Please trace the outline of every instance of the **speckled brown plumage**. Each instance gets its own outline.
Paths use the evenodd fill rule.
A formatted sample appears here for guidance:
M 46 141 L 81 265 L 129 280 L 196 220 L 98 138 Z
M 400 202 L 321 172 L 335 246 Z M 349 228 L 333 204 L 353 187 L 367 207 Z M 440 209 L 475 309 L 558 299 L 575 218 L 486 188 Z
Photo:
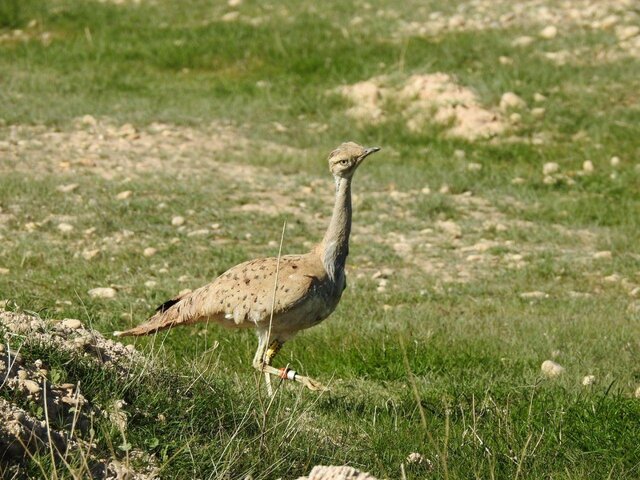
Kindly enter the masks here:
M 356 169 L 368 155 L 379 150 L 378 148 L 364 148 L 352 142 L 341 145 L 329 155 L 329 166 L 336 182 L 336 199 L 330 224 L 322 241 L 307 254 L 256 259 L 234 266 L 207 285 L 165 302 L 147 322 L 124 332 L 114 332 L 115 336 L 145 335 L 176 326 L 205 321 L 233 328 L 257 328 L 259 343 L 254 362 L 255 367 L 269 374 L 284 376 L 302 383 L 312 389 L 323 388 L 319 383 L 290 371 L 275 369 L 269 365 L 282 344 L 301 330 L 314 326 L 329 316 L 336 307 L 346 286 L 345 267 L 351 223 L 351 179 Z M 270 325 L 272 309 L 273 317 Z

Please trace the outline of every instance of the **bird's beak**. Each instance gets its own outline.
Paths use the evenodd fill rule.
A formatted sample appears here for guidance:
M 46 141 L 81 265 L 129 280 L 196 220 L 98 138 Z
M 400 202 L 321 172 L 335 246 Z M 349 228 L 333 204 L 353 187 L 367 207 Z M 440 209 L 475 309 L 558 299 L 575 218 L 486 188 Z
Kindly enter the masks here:
M 371 154 L 379 151 L 380 149 L 380 147 L 369 147 L 371 148 L 366 148 L 363 153 L 360 157 L 358 163 L 362 162 L 365 158 Z

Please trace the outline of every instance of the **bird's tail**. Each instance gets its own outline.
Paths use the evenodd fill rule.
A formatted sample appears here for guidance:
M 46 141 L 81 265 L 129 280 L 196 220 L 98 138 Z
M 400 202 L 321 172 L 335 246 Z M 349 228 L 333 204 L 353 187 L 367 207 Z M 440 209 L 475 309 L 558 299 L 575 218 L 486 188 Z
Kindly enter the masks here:
M 128 336 L 139 336 L 151 334 L 177 325 L 189 323 L 191 316 L 184 311 L 182 303 L 192 292 L 179 296 L 165 302 L 156 309 L 156 313 L 145 322 L 135 327 L 125 331 L 114 331 L 113 335 L 117 337 Z

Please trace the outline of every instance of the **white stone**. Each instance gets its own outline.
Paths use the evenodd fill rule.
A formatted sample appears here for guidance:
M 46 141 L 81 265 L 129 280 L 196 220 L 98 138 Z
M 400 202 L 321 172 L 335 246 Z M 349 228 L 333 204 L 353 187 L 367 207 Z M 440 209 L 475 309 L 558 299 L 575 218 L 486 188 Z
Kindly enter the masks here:
M 541 366 L 541 371 L 546 377 L 551 378 L 555 378 L 559 376 L 564 373 L 565 370 L 566 369 L 559 364 L 551 360 L 545 360 Z
M 540 119 L 544 117 L 546 112 L 546 110 L 545 108 L 537 107 L 538 108 L 533 108 L 531 111 L 531 115 L 535 118 Z
M 454 157 L 458 159 L 463 159 L 466 157 L 466 153 L 464 150 L 456 149 L 454 152 Z
M 89 296 L 93 298 L 99 298 L 110 299 L 115 298 L 117 293 L 116 290 L 110 287 L 98 287 L 88 291 Z
M 84 250 L 81 255 L 84 259 L 88 261 L 92 259 L 97 256 L 100 252 L 100 250 L 98 249 L 94 249 L 90 250 Z
M 82 323 L 80 320 L 76 319 L 64 319 L 61 323 L 64 327 L 75 330 L 76 329 L 80 329 L 78 328 L 82 327 Z
M 143 250 L 143 254 L 145 257 L 149 257 L 153 256 L 157 253 L 157 249 L 156 249 L 152 247 L 148 247 Z
M 630 296 L 632 297 L 636 297 L 640 296 L 640 287 L 634 287 L 629 293 Z
M 470 162 L 467 166 L 467 170 L 471 172 L 477 172 L 481 170 L 482 169 L 482 165 L 479 163 L 474 162 Z
M 616 283 L 620 281 L 621 280 L 621 276 L 619 274 L 613 273 L 613 274 L 603 277 L 603 279 L 605 282 L 612 283 Z
M 613 156 L 610 160 L 610 165 L 615 168 L 619 166 L 621 161 L 619 157 L 617 156 Z
M 231 22 L 237 20 L 241 14 L 237 11 L 232 11 L 225 14 L 221 17 L 221 20 L 225 22 Z
M 511 181 L 512 184 L 515 185 L 522 185 L 526 183 L 526 181 L 524 178 L 520 177 L 514 177 Z
M 542 299 L 547 298 L 550 296 L 546 293 L 541 291 L 531 291 L 529 292 L 524 292 L 519 295 L 521 299 Z
M 518 124 L 522 121 L 522 117 L 520 113 L 514 112 L 509 115 L 509 119 L 512 124 Z
M 640 399 L 640 387 L 639 385 L 635 391 L 635 395 L 634 393 L 635 398 L 636 398 Z
M 596 259 L 612 259 L 612 252 L 610 251 L 598 251 L 593 254 L 593 258 Z
M 593 375 L 586 375 L 582 380 L 582 385 L 585 386 L 589 386 L 595 384 L 596 380 L 596 377 Z
M 66 223 L 62 222 L 64 223 L 57 224 L 59 225 L 57 227 L 60 232 L 64 233 L 68 233 L 74 230 L 74 229 L 73 225 Z
M 195 230 L 188 233 L 187 236 L 189 237 L 193 237 L 206 236 L 211 232 L 207 229 L 198 229 L 200 230 Z
M 523 99 L 513 92 L 507 92 L 502 95 L 500 102 L 500 109 L 504 111 L 511 109 L 520 109 L 526 107 L 526 103 Z
M 154 288 L 157 284 L 157 282 L 152 280 L 148 280 L 150 281 L 146 281 L 144 285 L 145 285 L 146 288 Z
M 115 198 L 118 200 L 125 200 L 131 197 L 133 191 L 127 190 L 118 193 Z
M 180 226 L 184 224 L 185 222 L 185 221 L 184 217 L 180 216 L 174 216 L 171 221 L 171 224 L 174 226 Z
M 553 25 L 549 25 L 543 29 L 539 32 L 539 36 L 545 39 L 552 39 L 556 37 L 558 33 L 558 28 Z
M 511 44 L 514 47 L 526 47 L 531 45 L 535 40 L 533 37 L 527 36 L 520 36 L 513 40 Z
M 587 160 L 583 162 L 582 169 L 585 173 L 591 173 L 595 170 L 593 162 L 591 160 Z
M 547 98 L 547 97 L 540 93 L 536 92 L 533 97 L 534 101 L 537 102 L 542 102 L 548 99 Z
M 544 175 L 551 175 L 558 172 L 560 168 L 558 163 L 554 162 L 547 162 L 545 163 L 544 163 L 542 171 Z
M 0 267 L 0 275 L 6 275 L 10 273 L 10 269 L 2 267 Z
M 22 381 L 25 387 L 30 394 L 35 394 L 41 391 L 41 388 L 38 383 L 32 380 L 27 379 L 27 380 Z
M 67 184 L 63 185 L 56 186 L 56 190 L 62 193 L 68 193 L 72 192 L 78 188 L 80 186 L 77 184 Z
M 616 34 L 617 38 L 621 41 L 625 41 L 630 39 L 640 34 L 640 27 L 634 25 L 629 26 L 620 26 L 616 28 Z
M 243 0 L 228 0 L 227 5 L 228 3 L 228 6 L 233 8 L 237 7 L 241 5 Z
M 448 234 L 454 238 L 460 238 L 462 235 L 462 230 L 460 226 L 451 220 L 441 221 L 436 222 L 436 226 L 443 232 Z

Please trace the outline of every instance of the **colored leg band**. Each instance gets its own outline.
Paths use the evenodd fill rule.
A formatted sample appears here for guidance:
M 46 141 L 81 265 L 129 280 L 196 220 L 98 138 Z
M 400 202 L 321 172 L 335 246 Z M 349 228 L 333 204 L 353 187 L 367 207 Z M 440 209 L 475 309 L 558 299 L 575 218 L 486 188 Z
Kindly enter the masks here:
M 279 371 L 279 377 L 282 379 L 295 380 L 297 373 L 296 371 L 286 368 L 281 368 Z

